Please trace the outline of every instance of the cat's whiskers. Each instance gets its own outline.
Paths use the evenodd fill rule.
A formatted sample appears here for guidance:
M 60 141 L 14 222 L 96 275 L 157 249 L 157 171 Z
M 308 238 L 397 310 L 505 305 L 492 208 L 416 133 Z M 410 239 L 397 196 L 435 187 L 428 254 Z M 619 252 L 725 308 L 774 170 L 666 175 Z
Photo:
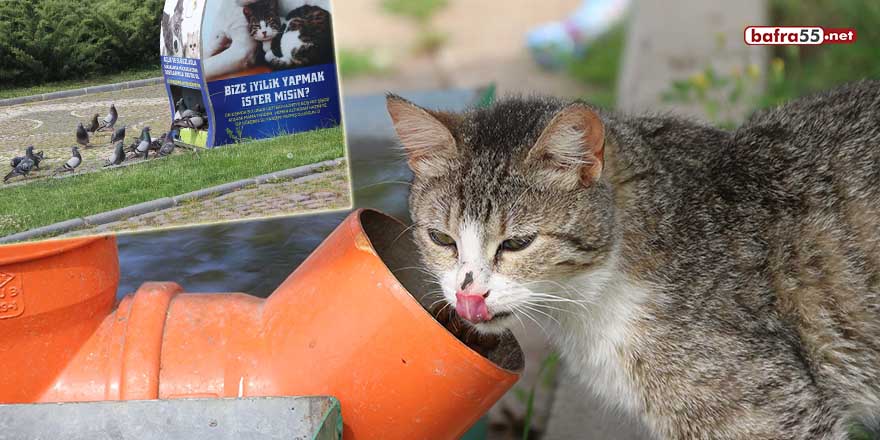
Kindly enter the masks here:
M 547 317 L 561 327 L 562 325 L 558 319 L 548 313 L 544 311 L 540 310 L 540 308 L 536 307 L 532 304 L 528 303 L 521 303 L 521 306 L 528 310 L 535 312 Z
M 417 226 L 421 225 L 423 223 L 419 222 L 413 222 L 410 226 L 406 227 L 393 241 L 392 239 L 392 244 L 394 244 L 408 232 Z
M 592 304 L 592 302 L 586 299 L 580 299 L 580 300 L 568 298 L 555 293 L 547 292 L 540 292 L 530 291 L 530 296 L 539 297 L 552 300 L 552 302 L 564 302 L 576 304 L 583 306 Z
M 562 313 L 569 313 L 574 315 L 579 316 L 577 312 L 572 310 L 561 308 L 535 301 L 526 301 L 525 304 L 532 306 L 546 309 L 556 311 Z
M 431 303 L 427 308 L 429 310 L 431 309 L 439 303 L 444 302 L 449 303 L 442 294 L 442 292 L 437 292 L 440 296 L 440 298 Z
M 523 283 L 519 283 L 518 286 L 529 291 L 531 297 L 540 298 L 543 302 L 560 303 L 568 303 L 576 305 L 586 311 L 589 311 L 589 306 L 593 304 L 591 301 L 587 300 L 585 295 L 573 288 L 551 280 L 547 280 L 545 281 L 535 281 Z M 570 294 L 573 292 L 577 293 L 579 297 L 584 298 L 579 300 L 577 299 L 567 298 L 560 295 L 547 292 L 535 292 L 525 286 L 532 284 L 543 283 L 546 282 L 552 283 L 566 290 Z
M 515 314 L 521 314 L 523 315 L 537 325 L 545 336 L 545 337 L 549 338 L 550 336 L 547 332 L 545 327 L 534 317 L 529 314 L 528 311 L 523 309 L 521 304 L 511 305 L 511 306 Z
M 527 300 L 527 302 L 540 305 L 548 308 L 570 313 L 571 314 L 576 315 L 580 313 L 588 313 L 590 310 L 589 304 L 570 300 L 555 298 L 557 297 L 543 297 L 539 295 L 533 295 L 533 300 Z M 569 304 L 574 304 L 577 308 L 565 308 Z
M 512 316 L 516 318 L 520 324 L 523 330 L 526 330 L 524 323 L 520 317 L 518 313 L 512 313 Z
M 402 270 L 416 270 L 429 277 L 435 283 L 439 284 L 441 278 L 436 274 L 422 267 L 418 266 L 411 266 L 407 267 L 403 267 L 397 268 L 392 270 L 392 274 Z
M 577 293 L 581 297 L 586 297 L 584 294 L 572 286 L 570 286 L 554 280 L 537 280 L 519 284 L 519 285 L 523 287 L 536 284 L 542 283 L 549 283 L 555 285 L 559 287 L 569 294 L 573 293 Z
M 442 314 L 445 309 L 451 305 L 451 303 L 447 302 L 444 306 L 439 309 L 435 314 L 435 316 L 438 316 Z

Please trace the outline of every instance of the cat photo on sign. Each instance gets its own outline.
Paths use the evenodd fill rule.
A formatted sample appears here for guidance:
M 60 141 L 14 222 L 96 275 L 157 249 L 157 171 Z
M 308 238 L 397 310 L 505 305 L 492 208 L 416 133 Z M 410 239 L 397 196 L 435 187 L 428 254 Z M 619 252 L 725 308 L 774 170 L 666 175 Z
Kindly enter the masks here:
M 204 7 L 204 0 L 166 0 L 163 10 L 161 26 L 162 36 L 159 55 L 191 58 L 196 59 L 200 58 L 200 48 L 201 12 Z
M 200 54 L 200 40 L 199 36 L 197 32 L 189 32 L 186 36 L 184 47 L 184 51 L 183 56 L 186 58 L 199 58 Z
M 206 81 L 210 81 L 278 70 L 334 63 L 330 0 L 215 0 L 219 3 L 210 7 L 205 19 L 205 32 L 203 32 L 205 55 L 203 67 Z

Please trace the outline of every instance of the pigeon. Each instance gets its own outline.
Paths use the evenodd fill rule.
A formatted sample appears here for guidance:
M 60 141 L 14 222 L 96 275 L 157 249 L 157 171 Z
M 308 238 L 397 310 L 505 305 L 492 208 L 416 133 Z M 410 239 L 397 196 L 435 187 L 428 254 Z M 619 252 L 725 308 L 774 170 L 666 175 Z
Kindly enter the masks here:
M 30 159 L 34 161 L 34 169 L 40 169 L 40 163 L 45 157 L 43 151 L 41 151 L 35 154 L 33 152 L 34 146 L 29 146 L 26 150 L 26 154 Z
M 11 167 L 14 168 L 26 157 L 28 157 L 27 153 L 27 151 L 25 156 L 17 156 L 11 159 L 10 164 Z
M 11 167 L 14 168 L 25 158 L 29 158 L 34 161 L 34 168 L 39 170 L 39 163 L 45 159 L 43 151 L 41 151 L 35 154 L 33 151 L 34 147 L 32 146 L 27 147 L 25 156 L 14 157 L 10 162 Z
M 27 177 L 30 172 L 34 166 L 34 161 L 28 157 L 24 157 L 16 166 L 13 170 L 4 177 L 3 181 L 5 183 L 14 176 L 19 175 Z
M 151 140 L 149 147 L 149 151 L 155 151 L 156 155 L 157 156 L 164 142 L 164 140 L 168 133 L 166 132 L 161 135 L 157 138 Z
M 205 118 L 202 114 L 194 113 L 193 115 L 181 118 L 181 119 L 173 122 L 172 127 L 188 128 L 195 129 L 199 129 L 203 126 L 205 122 Z
M 110 142 L 112 144 L 118 141 L 123 141 L 125 137 L 126 127 L 124 124 L 123 126 L 116 130 L 111 136 Z
M 94 133 L 98 130 L 99 126 L 98 118 L 99 114 L 95 113 L 92 119 L 90 124 L 86 129 L 86 131 L 90 133 Z
M 79 123 L 76 132 L 76 142 L 86 148 L 91 147 L 88 133 L 84 127 L 82 123 Z
M 109 112 L 102 120 L 98 129 L 98 131 L 109 130 L 113 128 L 118 119 L 118 113 L 116 108 L 114 104 L 111 104 Z
M 170 155 L 174 152 L 176 145 L 174 141 L 175 130 L 170 130 L 165 136 L 162 144 L 157 154 L 162 157 Z
M 137 150 L 136 149 L 140 142 L 139 138 L 133 141 L 129 146 L 125 148 L 125 151 L 132 153 L 133 153 Z
M 82 163 L 82 158 L 79 151 L 78 147 L 73 146 L 71 150 L 71 157 L 64 163 L 62 167 L 56 170 L 54 174 L 58 174 L 64 172 L 74 172 L 77 167 Z
M 123 146 L 123 141 L 117 141 L 114 146 L 114 151 L 112 156 L 107 160 L 107 164 L 103 167 L 108 167 L 114 165 L 119 165 L 125 160 L 126 156 Z
M 175 104 L 175 109 L 174 120 L 177 120 L 181 118 L 184 112 L 188 110 L 186 106 L 185 100 L 184 98 L 180 98 Z
M 134 152 L 135 157 L 140 157 L 142 154 L 146 160 L 149 152 L 150 144 L 152 143 L 152 139 L 150 135 L 150 127 L 145 126 L 142 130 Z

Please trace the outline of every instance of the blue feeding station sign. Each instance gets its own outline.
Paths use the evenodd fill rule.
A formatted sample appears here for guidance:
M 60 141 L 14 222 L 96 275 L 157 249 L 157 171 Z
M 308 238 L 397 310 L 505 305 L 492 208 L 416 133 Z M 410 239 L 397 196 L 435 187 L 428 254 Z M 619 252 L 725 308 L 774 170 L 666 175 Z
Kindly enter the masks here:
M 166 0 L 163 11 L 160 43 L 163 73 L 173 116 L 172 127 L 181 142 L 209 148 L 245 140 L 259 139 L 336 126 L 341 123 L 341 104 L 333 38 L 331 0 Z

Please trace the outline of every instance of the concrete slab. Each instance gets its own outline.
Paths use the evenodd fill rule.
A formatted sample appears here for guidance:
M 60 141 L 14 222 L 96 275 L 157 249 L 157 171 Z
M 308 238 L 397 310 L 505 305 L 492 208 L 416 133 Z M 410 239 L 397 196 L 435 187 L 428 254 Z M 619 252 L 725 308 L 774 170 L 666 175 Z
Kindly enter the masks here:
M 338 401 L 331 397 L 263 397 L 238 399 L 190 399 L 29 404 L 0 405 L 0 437 L 14 439 L 46 439 L 62 437 L 69 440 L 181 440 L 198 439 L 287 440 L 298 439 L 337 440 L 342 438 L 342 420 Z
M 636 112 L 673 110 L 699 117 L 703 116 L 699 107 L 691 106 L 671 105 L 662 101 L 662 96 L 671 86 L 673 80 L 686 79 L 711 65 L 719 72 L 728 74 L 737 68 L 743 71 L 753 64 L 763 71 L 768 55 L 766 47 L 745 45 L 743 38 L 745 26 L 767 24 L 767 2 L 763 0 L 746 0 L 735 2 L 715 0 L 688 0 L 654 1 L 634 0 L 628 32 L 618 93 L 618 107 L 623 110 Z
M 550 411 L 550 418 L 547 431 L 544 438 L 551 439 L 627 440 L 652 440 L 653 438 L 641 421 L 631 416 L 611 409 L 603 403 L 575 378 L 567 368 L 563 367 L 558 383 L 554 401 Z

